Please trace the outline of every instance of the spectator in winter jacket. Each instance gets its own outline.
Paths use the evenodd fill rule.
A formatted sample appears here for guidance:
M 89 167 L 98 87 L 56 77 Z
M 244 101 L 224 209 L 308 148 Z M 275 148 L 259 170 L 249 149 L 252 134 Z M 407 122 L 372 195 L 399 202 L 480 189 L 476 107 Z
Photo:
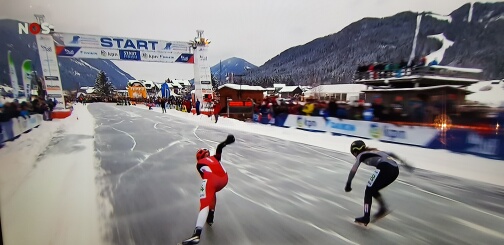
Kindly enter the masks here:
M 30 117 L 29 109 L 28 108 L 28 104 L 26 102 L 22 102 L 21 104 L 21 108 L 20 115 L 21 117 L 25 118 L 25 119 Z
M 302 111 L 304 111 L 302 112 L 306 114 L 305 115 L 309 116 L 310 114 L 311 116 L 314 111 L 315 107 L 316 106 L 312 103 L 306 103 Z
M 362 115 L 364 120 L 367 121 L 373 121 L 375 117 L 374 113 L 374 109 L 372 108 L 370 103 L 366 103 L 364 106 L 365 109 L 364 110 Z
M 339 105 L 337 111 L 337 115 L 336 117 L 340 119 L 348 119 L 348 112 L 347 108 L 344 107 L 344 105 Z
M 215 103 L 214 101 L 213 113 L 215 117 L 215 122 L 216 124 L 218 120 L 218 116 L 220 112 L 220 104 L 216 101 Z
M 195 104 L 196 114 L 199 115 L 200 115 L 200 108 L 201 104 L 198 98 Z

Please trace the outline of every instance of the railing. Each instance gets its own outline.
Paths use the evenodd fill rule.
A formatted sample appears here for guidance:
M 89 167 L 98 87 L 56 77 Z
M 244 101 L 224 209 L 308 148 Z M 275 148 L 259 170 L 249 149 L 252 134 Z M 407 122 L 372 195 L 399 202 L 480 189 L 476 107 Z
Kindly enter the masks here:
M 504 130 L 497 126 L 495 128 L 481 127 L 458 127 L 452 124 L 448 129 L 442 125 L 427 124 L 421 125 L 409 125 L 402 123 L 388 123 L 364 121 L 342 119 L 327 117 L 317 117 L 300 115 L 284 114 L 280 114 L 276 116 L 258 115 L 253 117 L 255 122 L 283 127 L 295 128 L 308 131 L 317 132 L 326 132 L 338 136 L 346 136 L 377 140 L 390 143 L 402 144 L 433 149 L 442 149 L 494 159 L 504 160 Z
M 26 119 L 22 117 L 14 118 L 6 122 L 1 122 L 0 125 L 1 128 L 0 133 L 0 143 L 7 141 L 13 140 L 22 134 L 27 132 L 36 127 L 38 127 L 43 120 L 43 116 L 40 114 L 35 114 Z

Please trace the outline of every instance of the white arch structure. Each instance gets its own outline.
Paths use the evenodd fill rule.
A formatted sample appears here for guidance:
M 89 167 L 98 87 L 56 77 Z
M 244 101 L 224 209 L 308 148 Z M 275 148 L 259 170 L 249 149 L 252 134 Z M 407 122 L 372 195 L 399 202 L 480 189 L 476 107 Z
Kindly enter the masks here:
M 44 35 L 40 34 L 36 36 L 40 59 L 42 66 L 43 74 L 47 92 L 49 98 L 55 98 L 59 102 L 55 109 L 65 109 L 65 104 L 62 88 L 61 78 L 58 63 L 58 57 L 69 58 L 101 59 L 152 62 L 194 64 L 194 72 L 195 97 L 203 103 L 205 97 L 213 95 L 210 67 L 207 61 L 208 59 L 207 55 L 209 44 L 208 39 L 204 38 L 202 30 L 197 30 L 197 36 L 194 40 L 189 42 L 177 41 L 169 41 L 145 39 L 120 37 L 64 33 L 53 33 L 50 35 Z M 206 112 L 207 108 L 201 111 Z

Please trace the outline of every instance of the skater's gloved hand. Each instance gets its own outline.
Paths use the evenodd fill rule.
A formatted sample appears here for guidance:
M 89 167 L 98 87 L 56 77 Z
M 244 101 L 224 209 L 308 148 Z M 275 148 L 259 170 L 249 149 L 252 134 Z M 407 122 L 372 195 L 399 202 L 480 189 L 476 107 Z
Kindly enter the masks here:
M 226 139 L 225 142 L 227 144 L 231 144 L 235 142 L 235 137 L 231 134 L 229 134 Z
M 350 183 L 347 183 L 345 187 L 345 192 L 349 192 L 353 190 L 352 189 Z

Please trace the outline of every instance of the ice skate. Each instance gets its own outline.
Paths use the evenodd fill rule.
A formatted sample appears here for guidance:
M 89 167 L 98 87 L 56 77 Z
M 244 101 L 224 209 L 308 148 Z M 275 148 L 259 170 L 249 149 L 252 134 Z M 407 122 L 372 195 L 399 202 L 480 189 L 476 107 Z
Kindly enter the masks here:
M 355 218 L 355 223 L 357 223 L 361 225 L 367 226 L 369 223 L 370 222 L 370 218 L 365 216 L 357 218 Z
M 200 241 L 200 237 L 202 229 L 196 228 L 192 236 L 189 238 L 178 244 L 179 245 L 189 245 L 198 244 Z

